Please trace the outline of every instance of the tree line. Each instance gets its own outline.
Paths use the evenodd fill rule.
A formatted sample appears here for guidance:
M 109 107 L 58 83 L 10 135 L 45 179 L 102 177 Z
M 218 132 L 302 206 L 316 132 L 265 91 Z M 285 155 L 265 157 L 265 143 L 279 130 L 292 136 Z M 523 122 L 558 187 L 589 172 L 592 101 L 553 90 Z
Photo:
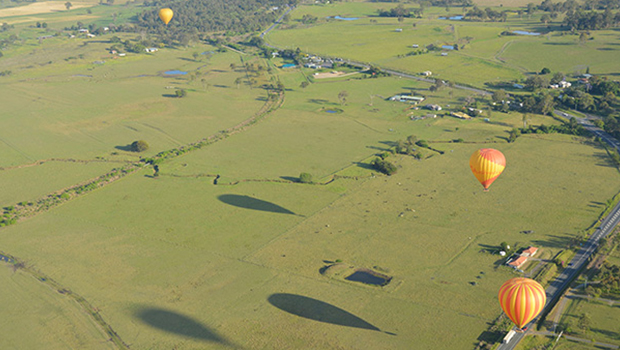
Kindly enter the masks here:
M 165 42 L 169 43 L 176 40 L 181 42 L 198 37 L 199 33 L 214 32 L 224 32 L 233 35 L 259 31 L 269 26 L 284 12 L 288 4 L 295 4 L 296 0 L 212 0 L 208 1 L 196 0 L 155 0 L 150 2 L 145 0 L 144 6 L 151 7 L 136 16 L 136 31 L 146 30 L 151 33 L 156 33 L 161 35 Z M 158 15 L 159 8 L 173 8 L 174 14 L 173 20 L 167 26 L 162 23 Z

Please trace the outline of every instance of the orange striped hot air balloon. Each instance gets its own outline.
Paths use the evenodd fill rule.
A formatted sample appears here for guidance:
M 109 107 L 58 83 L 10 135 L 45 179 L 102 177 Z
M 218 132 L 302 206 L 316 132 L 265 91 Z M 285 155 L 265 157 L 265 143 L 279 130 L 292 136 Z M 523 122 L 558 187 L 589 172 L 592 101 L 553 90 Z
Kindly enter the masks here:
M 470 167 L 474 175 L 483 186 L 485 191 L 488 191 L 488 188 L 503 171 L 506 165 L 506 161 L 504 155 L 499 151 L 494 149 L 487 148 L 476 151 L 470 158 Z
M 528 278 L 518 277 L 506 281 L 501 287 L 498 295 L 500 304 L 503 310 L 510 319 L 521 329 L 541 312 L 546 302 L 546 296 L 544 288 L 536 281 Z
M 161 10 L 160 8 L 159 15 L 160 19 L 167 25 L 169 23 L 173 16 L 173 11 L 169 8 L 162 8 Z

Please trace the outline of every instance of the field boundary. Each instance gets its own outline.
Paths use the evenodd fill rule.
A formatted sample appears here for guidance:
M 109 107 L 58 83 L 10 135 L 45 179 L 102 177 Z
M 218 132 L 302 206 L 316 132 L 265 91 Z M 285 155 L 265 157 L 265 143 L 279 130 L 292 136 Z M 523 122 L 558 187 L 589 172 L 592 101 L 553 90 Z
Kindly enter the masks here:
M 62 286 L 62 285 L 41 272 L 35 269 L 31 266 L 27 266 L 23 261 L 16 257 L 0 251 L 0 255 L 13 261 L 8 261 L 8 263 L 12 263 L 13 271 L 21 270 L 41 282 L 45 285 L 59 293 L 66 296 L 76 302 L 83 311 L 99 326 L 100 330 L 110 338 L 106 341 L 110 341 L 120 349 L 129 349 L 129 345 L 125 343 L 112 327 L 107 323 L 99 313 L 99 309 L 95 307 L 83 297 Z

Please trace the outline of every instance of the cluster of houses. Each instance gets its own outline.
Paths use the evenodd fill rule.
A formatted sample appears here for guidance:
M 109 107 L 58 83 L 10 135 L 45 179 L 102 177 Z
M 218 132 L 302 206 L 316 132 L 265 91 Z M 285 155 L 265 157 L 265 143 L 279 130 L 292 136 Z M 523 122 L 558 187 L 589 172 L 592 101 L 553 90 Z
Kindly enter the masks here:
M 309 68 L 316 69 L 325 68 L 332 69 L 334 66 L 334 60 L 330 59 L 324 59 L 318 56 L 311 55 L 311 56 L 306 57 L 303 59 L 307 61 L 304 65 L 304 67 Z
M 516 254 L 508 259 L 505 264 L 515 269 L 519 269 L 527 262 L 529 258 L 534 256 L 538 252 L 538 248 L 531 246 L 524 250 L 519 254 Z M 507 254 L 502 250 L 499 255 L 504 255 Z

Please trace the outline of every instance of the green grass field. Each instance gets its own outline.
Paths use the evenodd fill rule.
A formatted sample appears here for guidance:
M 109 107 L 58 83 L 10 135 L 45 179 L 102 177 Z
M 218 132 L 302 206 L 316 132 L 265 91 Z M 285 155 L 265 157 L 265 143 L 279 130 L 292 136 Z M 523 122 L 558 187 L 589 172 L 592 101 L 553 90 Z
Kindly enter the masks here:
M 314 70 L 272 68 L 250 85 L 241 61 L 273 67 L 268 61 L 231 52 L 192 56 L 215 48 L 201 44 L 181 49 L 164 48 L 153 54 L 129 54 L 115 59 L 108 51 L 110 35 L 92 39 L 60 37 L 37 42 L 38 31 L 21 23 L 25 41 L 2 52 L 0 71 L 11 70 L 11 76 L 0 77 L 5 88 L 0 96 L 0 207 L 36 199 L 159 152 L 186 145 L 234 127 L 256 115 L 268 98 L 261 84 L 279 81 L 285 86 L 283 105 L 257 122 L 213 144 L 159 164 L 159 177 L 150 167 L 0 230 L 0 247 L 90 303 L 131 349 L 410 349 L 470 349 L 501 311 L 497 301 L 497 287 L 517 273 L 500 265 L 500 256 L 489 253 L 505 241 L 516 247 L 535 245 L 549 258 L 565 248 L 569 241 L 597 220 L 607 200 L 619 192 L 618 173 L 604 150 L 584 138 L 554 134 L 523 135 L 514 143 L 506 143 L 510 128 L 523 126 L 521 113 L 492 113 L 466 121 L 443 115 L 461 107 L 472 92 L 447 87 L 431 93 L 429 83 L 397 78 L 359 79 L 362 74 L 336 79 L 314 79 L 305 89 L 300 86 Z M 363 18 L 350 23 L 330 22 L 307 28 L 278 30 L 268 37 L 275 44 L 357 59 L 414 72 L 430 69 L 443 78 L 480 85 L 489 80 L 519 79 L 524 69 L 538 69 L 511 51 L 522 42 L 546 48 L 544 38 L 497 37 L 504 25 L 457 24 L 455 31 L 439 20 L 423 20 L 414 28 L 411 21 Z M 2 305 L 15 305 L 0 323 L 12 336 L 0 338 L 0 348 L 112 348 L 92 317 L 68 296 L 57 293 L 22 270 L 13 273 L 8 265 L 4 263 Z M 493 147 L 505 153 L 508 168 L 486 193 L 470 172 L 468 161 L 475 149 Z M 390 155 L 399 172 L 388 177 L 369 168 L 369 161 L 412 134 L 440 152 L 425 149 L 423 161 L 402 155 Z M 386 4 L 356 2 L 325 6 L 301 6 L 293 12 L 291 22 L 307 13 L 319 16 L 368 16 Z M 386 287 L 374 287 L 320 273 L 335 261 L 349 268 L 370 268 L 394 277 Z M 431 54 L 399 59 L 411 44 L 452 43 L 465 36 L 476 37 L 465 51 L 438 58 Z M 410 91 L 444 107 L 436 119 L 411 120 L 430 111 L 387 100 L 389 96 Z M 146 139 L 151 149 L 139 155 L 125 150 L 128 143 Z M 610 314 L 596 308 L 596 322 L 607 332 Z M 91 13 L 105 19 L 117 6 L 95 6 Z M 549 117 L 531 114 L 529 124 L 559 124 Z M 305 185 L 296 181 L 301 172 L 309 172 L 318 183 Z M 184 76 L 166 76 L 163 72 L 176 69 L 190 73 Z M 179 87 L 189 91 L 186 98 L 171 97 Z M 475 95 L 483 109 L 490 99 Z M 341 104 L 337 96 L 346 90 L 346 102 Z M 62 24 L 63 14 L 48 14 Z M 432 16 L 442 15 L 438 9 L 428 9 Z M 614 334 L 601 332 L 608 342 Z
M 58 349 L 77 348 L 100 349 L 114 349 L 111 343 L 105 341 L 102 333 L 92 321 L 79 307 L 76 303 L 72 302 L 62 295 L 44 285 L 33 277 L 18 270 L 14 272 L 6 263 L 0 262 L 0 291 L 2 295 L 2 311 L 3 319 L 2 323 L 3 335 L 0 343 L 3 348 L 21 349 L 26 348 L 34 349 L 39 348 Z
M 352 2 L 318 6 L 302 6 L 291 13 L 291 21 L 269 35 L 266 39 L 274 45 L 293 49 L 298 47 L 307 52 L 356 60 L 413 73 L 431 70 L 439 78 L 482 87 L 487 82 L 524 79 L 525 75 L 538 72 L 544 67 L 567 74 L 583 73 L 587 67 L 597 74 L 613 76 L 620 67 L 615 59 L 617 49 L 616 45 L 619 37 L 617 31 L 597 31 L 587 43 L 579 44 L 578 36 L 553 34 L 535 37 L 523 36 L 500 36 L 503 31 L 522 30 L 546 33 L 547 29 L 539 20 L 541 14 L 519 18 L 515 13 L 511 13 L 506 23 L 469 22 L 438 20 L 439 16 L 460 14 L 458 7 L 447 13 L 437 8 L 426 9 L 423 19 L 405 19 L 401 23 L 395 18 L 376 17 L 377 8 L 388 8 L 396 5 Z M 448 57 L 441 57 L 439 52 L 413 56 L 399 57 L 413 51 L 412 44 L 424 47 L 430 44 L 440 45 L 454 45 L 455 43 L 466 46 L 458 51 L 447 50 Z M 321 20 L 316 24 L 308 26 L 301 24 L 300 19 L 305 14 L 315 15 Z M 348 21 L 328 20 L 324 18 L 335 15 L 358 17 L 358 20 Z M 403 32 L 395 32 L 398 27 Z
M 582 338 L 589 339 L 593 339 L 599 342 L 611 344 L 620 345 L 620 328 L 618 327 L 617 316 L 619 305 L 612 305 L 603 301 L 592 301 L 580 299 L 576 299 L 571 301 L 563 315 L 561 322 L 566 324 L 570 324 L 576 336 Z M 591 324 L 589 330 L 585 332 L 577 327 L 579 317 L 584 313 L 588 314 L 591 320 Z

